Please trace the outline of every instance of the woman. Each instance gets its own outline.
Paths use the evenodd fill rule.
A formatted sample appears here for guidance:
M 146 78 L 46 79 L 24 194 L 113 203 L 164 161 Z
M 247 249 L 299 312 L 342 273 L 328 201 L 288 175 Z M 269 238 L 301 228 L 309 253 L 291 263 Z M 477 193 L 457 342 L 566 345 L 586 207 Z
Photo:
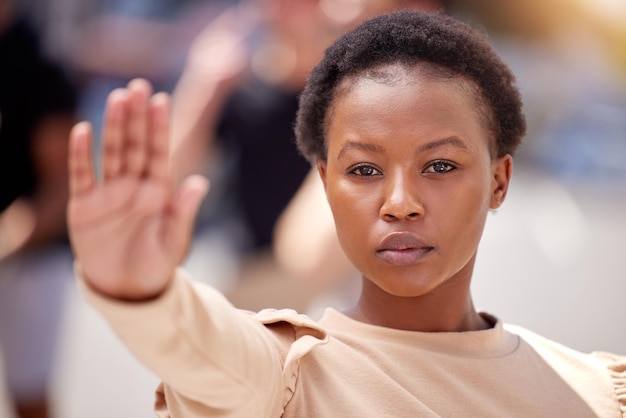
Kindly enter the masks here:
M 102 312 L 129 348 L 162 379 L 155 407 L 159 416 L 325 416 L 623 416 L 626 411 L 626 359 L 606 353 L 582 354 L 474 309 L 470 289 L 473 268 L 487 213 L 503 204 L 511 178 L 514 152 L 526 131 L 520 98 L 511 73 L 480 35 L 466 25 L 446 16 L 405 11 L 374 18 L 338 39 L 311 74 L 301 99 L 296 129 L 300 150 L 319 170 L 344 252 L 362 275 L 362 293 L 356 305 L 343 313 L 329 308 L 319 323 L 289 310 L 265 310 L 255 314 L 237 310 L 214 289 L 190 281 L 179 267 L 190 239 L 194 215 L 208 185 L 202 177 L 191 177 L 174 193 L 167 167 L 168 121 L 167 97 L 159 93 L 152 98 L 149 85 L 141 79 L 110 95 L 107 110 L 102 183 L 96 183 L 90 158 L 90 127 L 79 123 L 71 136 L 71 197 L 68 212 L 72 240 L 84 294 Z

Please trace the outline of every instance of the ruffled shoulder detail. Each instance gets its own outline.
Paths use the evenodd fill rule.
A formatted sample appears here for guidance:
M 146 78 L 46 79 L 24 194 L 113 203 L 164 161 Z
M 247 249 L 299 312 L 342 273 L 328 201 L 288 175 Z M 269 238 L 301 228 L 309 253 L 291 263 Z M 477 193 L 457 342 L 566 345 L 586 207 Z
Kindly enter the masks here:
M 296 332 L 296 339 L 303 335 L 311 334 L 320 339 L 326 339 L 327 335 L 326 330 L 306 315 L 300 314 L 291 309 L 264 309 L 253 315 L 254 317 L 262 323 L 266 325 L 282 322 L 286 322 L 292 325 Z
M 623 418 L 626 418 L 626 357 L 606 352 L 594 352 L 593 355 L 601 361 L 608 370 L 612 380 L 620 409 Z
M 299 368 L 300 360 L 316 347 L 328 343 L 329 336 L 326 330 L 310 318 L 291 309 L 264 309 L 253 315 L 256 319 L 270 329 L 275 336 L 283 367 L 283 380 L 285 387 L 283 395 L 283 409 L 294 395 L 299 374 Z

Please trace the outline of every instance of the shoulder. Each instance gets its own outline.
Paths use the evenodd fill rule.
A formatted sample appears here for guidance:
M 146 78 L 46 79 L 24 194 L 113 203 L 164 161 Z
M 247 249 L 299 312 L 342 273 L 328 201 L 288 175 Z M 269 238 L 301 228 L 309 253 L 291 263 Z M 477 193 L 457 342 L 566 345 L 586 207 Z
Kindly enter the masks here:
M 287 404 L 293 396 L 300 373 L 300 360 L 318 346 L 328 344 L 329 336 L 327 331 L 309 317 L 290 309 L 265 309 L 251 315 L 272 333 L 279 354 L 283 372 L 283 382 L 285 386 L 283 405 Z
M 601 367 L 600 363 L 594 355 L 582 352 L 527 329 L 517 325 L 505 324 L 505 330 L 519 336 L 521 340 L 539 354 L 546 360 L 550 362 L 563 362 L 572 365 L 586 365 L 587 367 L 596 368 Z
M 300 359 L 316 347 L 320 345 L 328 343 L 329 337 L 327 330 L 307 316 L 299 313 L 291 309 L 264 309 L 253 315 L 255 319 L 265 326 L 273 336 L 283 363 L 283 367 L 286 369 L 298 363 Z
M 556 341 L 550 339 L 533 331 L 517 325 L 508 324 L 504 324 L 504 328 L 509 332 L 518 336 L 524 341 L 531 346 L 542 351 L 548 351 L 561 354 L 565 356 L 587 356 L 587 355 Z
M 326 342 L 328 339 L 328 334 L 324 327 L 321 326 L 306 315 L 301 314 L 291 309 L 264 309 L 252 315 L 263 324 L 279 338 L 285 342 L 290 344 L 303 337 L 308 336 L 319 342 Z
M 584 394 L 605 389 L 604 393 L 608 394 L 612 403 L 617 402 L 622 416 L 626 418 L 626 357 L 612 353 L 600 352 L 584 353 L 547 338 L 522 327 L 506 324 L 505 328 L 510 332 L 517 335 L 560 375 L 573 385 L 580 388 Z

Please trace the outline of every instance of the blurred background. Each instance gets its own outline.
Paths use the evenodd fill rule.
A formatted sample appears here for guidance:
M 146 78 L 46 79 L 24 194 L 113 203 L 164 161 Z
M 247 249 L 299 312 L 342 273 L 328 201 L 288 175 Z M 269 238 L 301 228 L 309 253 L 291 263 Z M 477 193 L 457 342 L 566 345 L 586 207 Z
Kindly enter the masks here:
M 473 286 L 476 307 L 582 351 L 604 350 L 626 355 L 626 267 L 626 3 L 622 0 L 453 0 L 447 1 L 329 0 L 0 0 L 0 134 L 12 127 L 7 103 L 25 101 L 25 109 L 42 108 L 27 123 L 38 128 L 22 134 L 29 147 L 8 147 L 9 137 L 0 137 L 1 190 L 9 190 L 23 171 L 34 179 L 4 200 L 0 213 L 0 339 L 5 360 L 32 364 L 25 348 L 12 345 L 13 337 L 32 349 L 35 359 L 47 358 L 27 373 L 21 363 L 0 363 L 0 418 L 14 418 L 15 392 L 25 405 L 21 416 L 69 418 L 150 417 L 157 379 L 130 355 L 99 316 L 81 298 L 75 286 L 61 220 L 49 223 L 56 232 L 37 242 L 31 238 L 55 203 L 39 196 L 66 196 L 60 185 L 47 180 L 61 174 L 66 156 L 59 142 L 41 138 L 66 137 L 71 121 L 90 120 L 98 137 L 106 94 L 137 76 L 148 78 L 158 90 L 171 92 L 174 99 L 174 138 L 179 176 L 201 171 L 212 179 L 212 189 L 198 221 L 196 241 L 186 265 L 196 279 L 216 286 L 241 308 L 292 307 L 317 316 L 327 303 L 340 309 L 351 303 L 359 289 L 354 274 L 320 232 L 328 230 L 328 212 L 318 188 L 304 212 L 291 202 L 310 183 L 308 164 L 296 153 L 290 133 L 299 93 L 309 70 L 332 39 L 362 19 L 400 6 L 444 11 L 485 30 L 494 47 L 517 75 L 528 121 L 528 134 L 517 156 L 513 181 L 505 206 L 490 215 L 481 245 Z M 295 235 L 295 244 L 282 245 L 276 227 L 283 221 Z M 42 76 L 27 70 L 35 58 L 20 61 L 29 47 L 36 52 Z M 297 267 L 283 262 L 282 247 L 288 247 Z M 37 285 L 22 286 L 21 275 L 58 277 L 35 277 Z M 33 155 L 32 161 L 14 157 L 12 152 Z M 287 208 L 302 217 L 281 218 Z M 30 307 L 42 308 L 31 318 Z M 288 183 L 282 190 L 272 181 Z M 22 266 L 38 266 L 37 272 Z

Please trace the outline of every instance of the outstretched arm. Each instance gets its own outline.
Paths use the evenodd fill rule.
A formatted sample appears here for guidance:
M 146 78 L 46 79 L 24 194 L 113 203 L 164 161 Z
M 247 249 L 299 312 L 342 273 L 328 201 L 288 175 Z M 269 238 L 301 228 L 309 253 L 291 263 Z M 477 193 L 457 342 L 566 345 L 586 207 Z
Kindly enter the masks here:
M 185 254 L 190 241 L 195 213 L 207 188 L 207 181 L 201 176 L 188 177 L 176 191 L 170 170 L 168 96 L 160 93 L 153 96 L 150 85 L 144 80 L 134 80 L 126 88 L 113 91 L 107 100 L 101 164 L 103 178 L 98 181 L 91 157 L 92 132 L 89 125 L 83 122 L 75 126 L 70 137 L 70 196 L 68 214 L 70 238 L 80 269 L 84 296 L 103 315 L 126 346 L 149 368 L 163 380 L 166 404 L 158 402 L 157 409 L 169 409 L 173 414 L 192 418 L 213 415 L 217 409 L 231 416 L 277 416 L 282 407 L 283 386 L 281 364 L 273 335 L 255 318 L 236 309 L 217 291 L 187 278 L 182 270 L 176 271 Z
M 96 291 L 113 298 L 139 300 L 155 297 L 165 289 L 175 270 L 185 256 L 190 240 L 195 214 L 207 189 L 207 180 L 198 176 L 191 176 L 175 191 L 169 168 L 169 98 L 163 93 L 152 95 L 151 85 L 141 78 L 130 82 L 126 88 L 115 90 L 109 95 L 106 106 L 101 163 L 102 179 L 98 182 L 91 154 L 92 134 L 90 125 L 84 122 L 76 125 L 71 132 L 69 161 L 70 193 L 68 208 L 68 226 L 73 249 L 85 280 Z

